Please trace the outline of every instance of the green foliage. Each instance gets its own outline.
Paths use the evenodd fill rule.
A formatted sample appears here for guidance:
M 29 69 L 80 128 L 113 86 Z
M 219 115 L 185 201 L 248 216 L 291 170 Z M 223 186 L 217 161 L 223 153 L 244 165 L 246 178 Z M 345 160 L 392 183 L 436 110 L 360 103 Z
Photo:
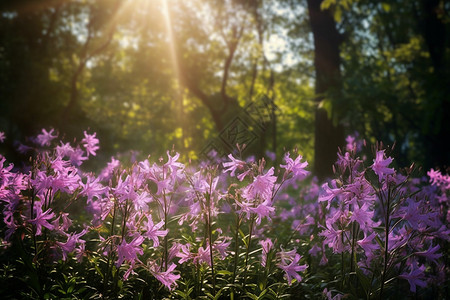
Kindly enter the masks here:
M 174 147 L 195 160 L 210 138 L 215 138 L 231 119 L 243 112 L 244 107 L 260 95 L 267 95 L 278 108 L 277 117 L 263 134 L 258 134 L 258 140 L 250 151 L 260 155 L 268 148 L 280 155 L 285 147 L 289 149 L 299 146 L 307 159 L 313 163 L 315 95 L 312 88 L 314 77 L 314 42 L 312 38 L 306 1 L 187 1 L 169 0 L 166 7 L 163 1 L 83 1 L 69 2 L 61 0 L 38 4 L 30 0 L 15 1 L 7 0 L 0 5 L 0 94 L 0 127 L 7 135 L 5 155 L 21 159 L 14 151 L 14 141 L 35 134 L 42 127 L 54 127 L 66 133 L 68 139 L 79 138 L 80 127 L 94 129 L 101 139 L 104 160 L 117 153 L 133 150 L 160 155 L 167 149 Z M 349 133 L 356 131 L 371 141 L 382 140 L 388 143 L 396 142 L 400 166 L 411 160 L 419 161 L 427 167 L 448 164 L 449 158 L 445 140 L 450 128 L 445 113 L 449 108 L 449 25 L 448 6 L 443 0 L 423 1 L 324 0 L 320 8 L 332 11 L 343 39 L 341 47 L 343 89 L 328 92 L 325 103 L 335 123 L 343 124 Z
M 345 11 L 341 27 L 347 38 L 341 47 L 344 69 L 344 82 L 342 98 L 335 100 L 339 115 L 347 125 L 372 141 L 381 140 L 390 143 L 397 143 L 398 165 L 406 166 L 407 162 L 412 160 L 419 161 L 427 168 L 448 164 L 450 160 L 448 154 L 435 149 L 440 148 L 442 138 L 448 134 L 449 125 L 443 115 L 449 104 L 447 100 L 449 81 L 448 67 L 450 62 L 449 52 L 450 46 L 448 36 L 449 29 L 448 16 L 441 15 L 439 9 L 444 5 L 442 1 L 413 1 L 393 1 L 380 3 L 376 1 L 357 1 Z

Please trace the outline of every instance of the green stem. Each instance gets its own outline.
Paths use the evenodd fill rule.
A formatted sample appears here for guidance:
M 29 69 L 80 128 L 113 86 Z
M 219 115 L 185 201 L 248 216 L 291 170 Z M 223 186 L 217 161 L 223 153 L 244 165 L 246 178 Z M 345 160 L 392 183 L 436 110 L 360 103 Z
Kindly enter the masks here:
M 235 252 L 234 259 L 233 277 L 232 284 L 234 284 L 235 283 L 237 267 L 238 258 L 239 254 L 239 239 L 238 241 L 239 234 L 240 222 L 240 218 L 238 214 L 236 214 L 236 221 L 235 240 L 235 249 L 234 254 Z
M 253 227 L 254 223 L 255 217 L 256 216 L 252 215 L 250 224 L 248 241 L 247 246 L 245 259 L 244 276 L 244 280 L 243 287 L 245 291 L 245 289 L 247 278 L 247 272 L 248 260 L 250 249 L 251 244 Z
M 208 217 L 207 216 L 208 236 L 210 253 L 211 267 L 213 283 L 213 296 L 215 296 L 216 287 L 215 278 L 214 264 L 212 248 L 212 235 L 211 216 L 211 198 L 210 200 L 211 195 L 210 193 L 207 197 Z
M 384 260 L 384 264 L 381 283 L 380 292 L 380 299 L 382 299 L 385 280 L 386 278 L 386 274 L 388 261 L 388 257 L 389 253 L 388 249 L 389 243 L 388 245 L 389 239 L 389 228 L 390 218 L 389 220 L 390 214 L 390 189 L 388 186 L 388 196 L 386 200 L 387 202 L 385 208 L 385 235 Z
M 104 282 L 103 293 L 102 298 L 105 299 L 105 297 L 107 289 L 109 277 L 109 273 L 110 273 L 112 269 L 112 265 L 111 258 L 113 250 L 113 237 L 114 233 L 115 219 L 117 206 L 117 202 L 115 201 L 114 200 L 114 205 L 112 219 L 111 223 L 110 236 L 109 235 L 110 241 L 110 250 L 108 254 L 108 256 L 106 270 L 104 277 Z
M 164 238 L 164 270 L 167 271 L 168 267 L 168 235 L 166 234 Z M 168 226 L 168 208 L 166 195 L 164 190 L 163 192 L 164 208 L 164 230 L 167 230 Z

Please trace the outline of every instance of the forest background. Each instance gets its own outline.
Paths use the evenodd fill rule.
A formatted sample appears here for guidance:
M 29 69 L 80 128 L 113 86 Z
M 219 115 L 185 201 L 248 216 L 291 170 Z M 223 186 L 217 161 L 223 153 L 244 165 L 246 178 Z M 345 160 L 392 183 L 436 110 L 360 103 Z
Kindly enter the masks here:
M 314 173 L 321 179 L 331 175 L 338 146 L 345 146 L 345 135 L 357 133 L 372 144 L 379 141 L 395 146 L 396 166 L 406 166 L 415 161 L 426 170 L 433 167 L 448 167 L 450 160 L 450 67 L 450 2 L 442 0 L 280 0 L 276 1 L 250 0 L 179 1 L 175 0 L 3 0 L 0 4 L 0 129 L 7 136 L 1 152 L 12 161 L 18 161 L 17 142 L 40 132 L 41 128 L 54 128 L 68 141 L 81 138 L 82 130 L 96 131 L 102 148 L 96 161 L 100 167 L 113 155 L 134 151 L 132 155 L 157 157 L 173 147 L 187 159 L 205 159 L 212 149 L 222 155 L 232 152 L 236 143 L 247 144 L 245 155 L 270 156 L 275 153 L 279 162 L 283 153 L 297 146 L 313 167 Z

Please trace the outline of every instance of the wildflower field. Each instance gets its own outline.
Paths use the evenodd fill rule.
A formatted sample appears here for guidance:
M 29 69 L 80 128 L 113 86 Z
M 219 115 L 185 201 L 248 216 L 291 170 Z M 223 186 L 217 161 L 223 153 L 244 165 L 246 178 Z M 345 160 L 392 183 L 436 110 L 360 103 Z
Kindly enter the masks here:
M 307 164 L 297 152 L 286 153 L 281 164 L 275 165 L 269 160 L 241 159 L 239 150 L 222 158 L 212 153 L 209 160 L 195 163 L 181 161 L 176 151 L 167 151 L 167 156 L 126 163 L 113 158 L 101 172 L 93 173 L 86 167 L 86 161 L 95 159 L 100 145 L 95 133 L 84 132 L 83 140 L 70 143 L 59 139 L 54 131 L 44 130 L 19 150 L 29 157 L 28 165 L 18 166 L 10 164 L 7 157 L 0 156 L 0 203 L 2 211 L 0 261 L 0 286 L 2 299 L 410 299 L 445 299 L 449 293 L 449 204 L 450 176 L 429 169 L 427 176 L 417 177 L 415 167 L 402 170 L 393 169 L 390 149 L 378 144 L 372 146 L 373 157 L 362 156 L 361 149 L 371 147 L 348 136 L 346 149 L 339 151 L 334 169 L 335 177 L 322 183 L 311 177 Z

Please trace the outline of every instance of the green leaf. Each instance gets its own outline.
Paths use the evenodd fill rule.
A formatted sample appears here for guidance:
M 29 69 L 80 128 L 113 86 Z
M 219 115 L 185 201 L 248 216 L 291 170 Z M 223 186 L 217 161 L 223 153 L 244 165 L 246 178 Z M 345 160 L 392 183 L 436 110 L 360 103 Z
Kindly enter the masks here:
M 363 274 L 359 267 L 357 265 L 356 270 L 356 274 L 360 282 L 362 287 L 363 287 L 365 293 L 367 294 L 367 290 L 368 292 L 370 289 L 371 283 L 368 277 Z
M 335 10 L 334 14 L 334 18 L 337 23 L 340 23 L 342 20 L 342 9 L 339 7 L 338 6 Z
M 225 270 L 220 270 L 216 272 L 216 274 L 221 275 L 226 275 L 231 276 L 233 273 L 231 271 Z

